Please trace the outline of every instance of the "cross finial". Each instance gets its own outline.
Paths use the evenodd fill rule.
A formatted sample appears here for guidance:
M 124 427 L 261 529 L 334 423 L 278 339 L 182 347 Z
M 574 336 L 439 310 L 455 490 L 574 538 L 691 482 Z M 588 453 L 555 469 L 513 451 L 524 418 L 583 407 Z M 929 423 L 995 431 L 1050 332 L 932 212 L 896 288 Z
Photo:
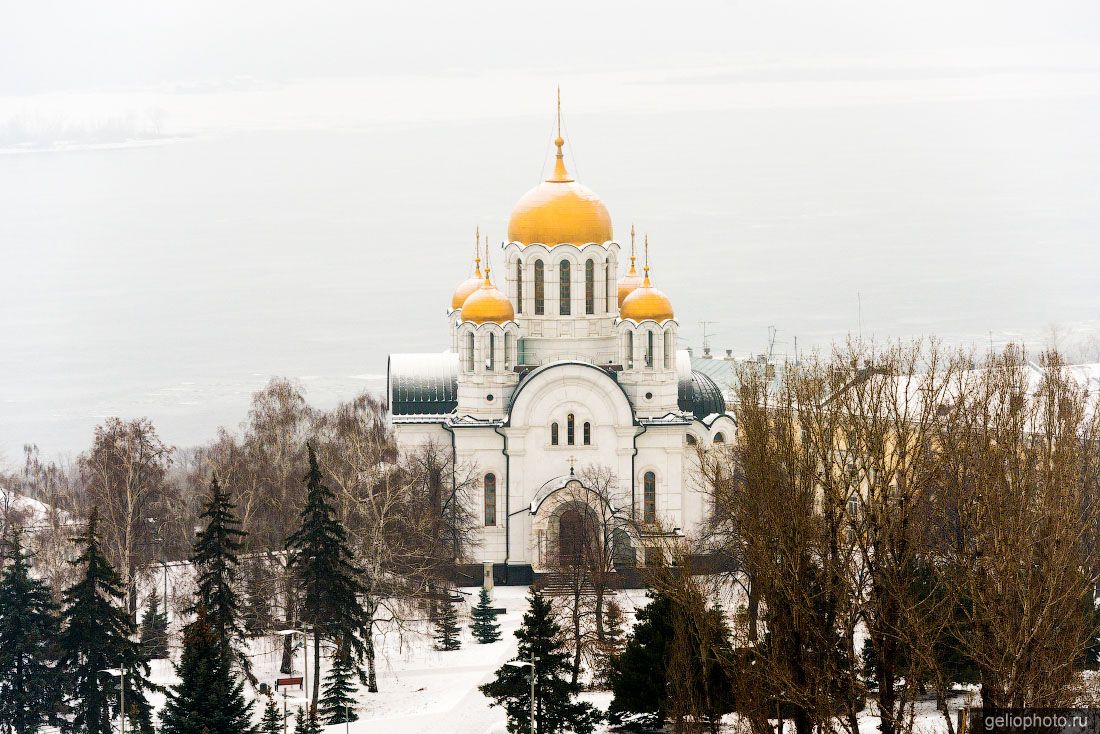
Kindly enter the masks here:
M 570 476 L 574 476 L 574 470 L 576 462 L 577 461 L 575 456 L 570 456 L 568 460 L 570 467 Z
M 644 268 L 646 276 L 648 277 L 649 270 L 648 247 L 648 233 L 645 234 L 644 241 Z
M 560 140 L 561 136 L 561 105 L 560 84 L 557 87 L 557 136 Z
M 488 235 L 486 235 L 484 239 L 485 259 L 486 266 L 485 271 L 485 277 L 487 283 L 489 280 L 489 274 L 491 269 L 489 259 Z

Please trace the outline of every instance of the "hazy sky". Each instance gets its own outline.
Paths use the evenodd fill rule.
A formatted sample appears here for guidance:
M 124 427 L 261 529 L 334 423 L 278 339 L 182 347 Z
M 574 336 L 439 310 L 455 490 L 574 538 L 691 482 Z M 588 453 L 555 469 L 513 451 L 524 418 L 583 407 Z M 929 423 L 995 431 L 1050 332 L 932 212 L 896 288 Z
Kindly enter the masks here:
M 715 346 L 742 356 L 765 349 L 769 326 L 778 328 L 776 352 L 821 348 L 855 330 L 881 339 L 935 334 L 964 345 L 1036 340 L 1051 322 L 1080 337 L 1100 329 L 1100 2 L 854 1 L 453 3 L 285 2 L 7 2 L 0 9 L 0 468 L 32 440 L 49 453 L 86 447 L 94 425 L 108 415 L 151 416 L 172 444 L 195 445 L 243 418 L 250 393 L 274 375 L 293 377 L 321 406 L 384 385 L 385 358 L 392 351 L 439 351 L 447 345 L 443 308 L 455 283 L 467 277 L 474 226 L 500 242 L 512 203 L 537 181 L 549 155 L 555 86 L 561 84 L 571 168 L 608 203 L 620 243 L 633 223 L 652 235 L 656 281 L 673 299 L 686 345 L 699 346 L 702 319 L 718 322 Z

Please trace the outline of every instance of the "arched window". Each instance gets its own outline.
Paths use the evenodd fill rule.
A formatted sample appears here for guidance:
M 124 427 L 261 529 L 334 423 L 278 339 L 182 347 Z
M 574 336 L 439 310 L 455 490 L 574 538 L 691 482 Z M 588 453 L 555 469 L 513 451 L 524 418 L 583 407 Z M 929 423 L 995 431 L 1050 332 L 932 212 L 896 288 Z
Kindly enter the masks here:
M 594 314 L 595 295 L 594 270 L 594 261 L 590 258 L 585 265 L 585 313 L 589 315 Z
M 647 337 L 645 353 L 645 366 L 651 369 L 654 365 L 654 332 L 650 329 L 647 333 Z
M 559 425 L 557 422 L 553 422 L 551 426 L 551 445 L 555 446 L 559 445 Z
M 490 473 L 485 475 L 484 480 L 484 522 L 485 526 L 496 526 L 496 508 L 497 504 L 496 493 L 496 478 L 494 474 Z
M 645 473 L 643 477 L 643 521 L 649 523 L 656 522 L 656 484 L 654 472 L 650 471 Z
M 512 349 L 511 342 L 511 335 L 505 332 L 503 340 L 503 360 L 505 369 L 511 369 L 511 364 Z
M 587 446 L 591 445 L 591 425 L 588 421 L 583 424 L 583 444 Z
M 713 441 L 715 443 L 724 443 L 725 439 L 723 433 L 719 432 L 719 433 L 715 434 Z
M 694 435 L 690 433 L 686 435 L 686 443 L 689 445 L 697 445 L 697 440 Z
M 567 415 L 567 445 L 575 445 L 575 415 L 571 413 Z
M 543 315 L 545 312 L 545 281 L 544 274 L 545 268 L 542 260 L 536 260 L 534 264 L 534 279 L 535 315 Z
M 490 372 L 495 370 L 495 335 L 492 333 L 488 333 L 488 347 L 487 368 Z
M 567 315 L 571 314 L 571 266 L 569 261 L 562 260 L 559 264 L 559 315 Z
M 671 369 L 672 365 L 672 357 L 673 353 L 672 340 L 672 334 L 670 330 L 664 331 L 663 346 L 664 355 L 663 360 L 665 369 Z
M 474 372 L 474 334 L 468 331 L 466 339 L 466 372 Z
M 634 365 L 634 356 L 633 333 L 629 331 L 626 332 L 625 349 L 625 367 L 628 369 L 632 369 Z
M 516 266 L 516 312 L 520 314 L 523 312 L 523 262 L 517 259 Z
M 612 285 L 610 277 L 610 269 L 609 264 L 605 261 L 604 268 L 604 272 L 605 286 L 604 295 L 603 312 L 606 313 L 610 311 L 610 296 Z

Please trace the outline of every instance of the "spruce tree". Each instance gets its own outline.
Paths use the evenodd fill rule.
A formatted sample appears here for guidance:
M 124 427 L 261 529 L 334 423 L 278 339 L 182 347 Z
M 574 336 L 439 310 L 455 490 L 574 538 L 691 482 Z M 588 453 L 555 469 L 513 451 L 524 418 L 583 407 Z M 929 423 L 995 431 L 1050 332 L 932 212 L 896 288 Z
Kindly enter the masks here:
M 670 596 L 651 591 L 649 604 L 636 612 L 636 623 L 623 651 L 613 662 L 609 681 L 614 695 L 609 711 L 613 721 L 619 720 L 624 715 L 632 714 L 653 725 L 664 723 L 668 698 L 668 682 L 666 672 L 669 648 L 674 635 L 673 622 L 673 602 Z
M 496 614 L 491 605 L 491 601 L 487 589 L 481 588 L 479 595 L 479 601 L 471 611 L 472 623 L 470 627 L 472 633 L 479 643 L 487 644 L 501 640 L 500 625 L 496 623 Z
M 240 605 L 236 589 L 238 577 L 238 554 L 242 546 L 241 539 L 246 535 L 241 529 L 228 493 L 224 491 L 215 475 L 211 477 L 210 494 L 199 518 L 206 521 L 206 526 L 198 532 L 194 543 L 191 561 L 197 572 L 194 612 L 200 607 L 205 607 L 207 620 L 219 645 L 225 646 L 245 674 L 252 680 L 251 662 L 243 648 L 245 633 L 241 620 Z
M 140 734 L 152 734 L 151 709 L 145 696 L 147 690 L 159 690 L 148 681 L 149 665 L 140 644 L 132 639 L 136 630 L 124 605 L 126 596 L 122 581 L 102 552 L 98 535 L 98 512 L 93 508 L 85 533 L 74 540 L 85 548 L 73 564 L 83 570 L 82 575 L 64 594 L 63 630 L 60 640 L 61 655 L 58 668 L 63 676 L 63 690 L 72 716 L 63 729 L 74 734 L 111 734 L 112 714 L 118 714 L 120 679 L 105 670 L 121 669 L 125 676 L 126 711 L 136 707 Z
M 5 544 L 6 566 L 0 579 L 0 731 L 4 734 L 34 734 L 45 722 L 54 720 L 58 699 L 58 676 L 52 661 L 57 657 L 55 648 L 59 628 L 57 609 L 46 584 L 30 576 L 29 566 L 17 536 Z
M 197 609 L 197 618 L 184 629 L 183 650 L 177 671 L 180 681 L 172 690 L 161 717 L 163 734 L 239 734 L 250 729 L 250 707 L 243 697 L 243 682 L 234 676 L 232 652 L 218 638 L 217 631 L 211 623 L 204 606 Z
M 595 683 L 599 688 L 609 688 L 613 662 L 622 651 L 624 646 L 624 618 L 622 608 L 614 599 L 610 599 L 604 607 L 603 616 L 603 638 L 597 642 L 595 673 Z
M 448 598 L 443 600 L 437 607 L 437 611 L 434 623 L 435 631 L 436 649 L 442 651 L 452 651 L 461 648 L 460 634 L 461 630 L 455 606 Z
M 322 734 L 322 730 L 316 716 L 306 711 L 300 706 L 296 714 L 296 722 L 294 730 L 294 734 Z
M 287 540 L 289 566 L 298 578 L 301 595 L 301 618 L 313 629 L 313 707 L 319 698 L 321 639 L 340 640 L 357 662 L 363 659 L 366 648 L 361 636 L 366 626 L 366 615 L 358 596 L 364 591 L 359 578 L 360 571 L 353 563 L 346 530 L 337 517 L 333 504 L 334 496 L 324 482 L 313 446 L 308 446 L 309 470 L 305 478 L 307 486 L 307 500 L 301 514 L 301 525 Z
M 167 612 L 160 609 L 160 600 L 155 585 L 148 599 L 140 624 L 140 641 L 147 656 L 152 659 L 168 658 L 168 629 Z
M 279 709 L 274 697 L 269 694 L 266 701 L 263 714 L 259 725 L 258 734 L 282 734 L 284 725 L 283 714 Z
M 535 718 L 539 734 L 558 734 L 562 732 L 590 734 L 603 716 L 588 703 L 574 700 L 581 689 L 580 685 L 571 683 L 571 660 L 564 647 L 562 631 L 553 618 L 552 606 L 539 592 L 532 588 L 522 626 L 515 634 L 519 642 L 516 661 L 530 663 L 533 654 L 535 658 Z M 492 699 L 490 706 L 503 706 L 507 714 L 509 732 L 527 732 L 530 727 L 530 668 L 505 665 L 498 669 L 494 680 L 479 687 L 483 694 Z
M 355 701 L 353 697 L 355 686 L 353 679 L 355 672 L 354 662 L 342 644 L 334 655 L 332 664 L 325 678 L 322 697 L 319 703 L 320 717 L 327 724 L 336 724 L 355 721 L 359 718 L 354 709 Z

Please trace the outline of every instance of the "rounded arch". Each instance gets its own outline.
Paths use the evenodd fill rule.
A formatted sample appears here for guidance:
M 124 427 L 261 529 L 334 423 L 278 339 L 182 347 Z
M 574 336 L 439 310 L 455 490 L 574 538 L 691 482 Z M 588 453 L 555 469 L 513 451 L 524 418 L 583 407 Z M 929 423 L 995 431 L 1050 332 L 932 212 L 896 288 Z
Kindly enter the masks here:
M 586 407 L 594 424 L 609 423 L 616 425 L 632 425 L 634 421 L 633 409 L 621 385 L 601 368 L 588 363 L 571 361 L 545 365 L 534 370 L 520 383 L 513 394 L 507 420 L 508 425 L 544 425 L 560 406 L 562 388 L 568 388 L 573 399 Z

